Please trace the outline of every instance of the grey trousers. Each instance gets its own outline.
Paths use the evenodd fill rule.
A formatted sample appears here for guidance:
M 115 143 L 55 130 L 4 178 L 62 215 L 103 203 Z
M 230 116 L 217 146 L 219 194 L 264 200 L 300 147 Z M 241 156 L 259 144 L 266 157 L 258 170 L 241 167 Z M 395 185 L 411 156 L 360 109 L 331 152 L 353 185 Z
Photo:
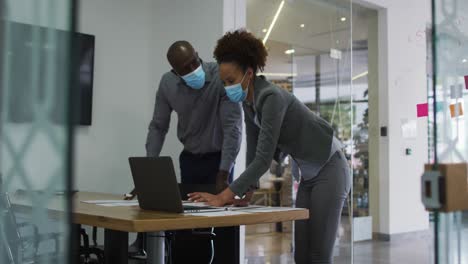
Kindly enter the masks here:
M 309 209 L 309 220 L 300 220 L 295 222 L 295 260 L 297 264 L 326 263 L 333 263 L 333 250 L 338 229 L 340 222 L 342 209 L 351 187 L 351 180 L 349 166 L 343 152 L 337 151 L 328 162 L 321 170 L 317 176 L 312 179 L 306 181 L 302 180 L 299 186 L 296 202 L 296 207 Z

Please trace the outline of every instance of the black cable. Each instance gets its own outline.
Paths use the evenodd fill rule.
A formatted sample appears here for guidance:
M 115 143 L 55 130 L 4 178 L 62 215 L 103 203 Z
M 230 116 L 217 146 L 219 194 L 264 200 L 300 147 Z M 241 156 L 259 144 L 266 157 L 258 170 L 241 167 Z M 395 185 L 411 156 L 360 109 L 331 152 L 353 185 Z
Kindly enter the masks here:
M 211 239 L 210 244 L 211 242 L 211 258 L 209 264 L 212 264 L 214 259 L 215 253 L 214 239 Z M 214 232 L 214 228 L 211 228 L 211 234 L 215 233 Z

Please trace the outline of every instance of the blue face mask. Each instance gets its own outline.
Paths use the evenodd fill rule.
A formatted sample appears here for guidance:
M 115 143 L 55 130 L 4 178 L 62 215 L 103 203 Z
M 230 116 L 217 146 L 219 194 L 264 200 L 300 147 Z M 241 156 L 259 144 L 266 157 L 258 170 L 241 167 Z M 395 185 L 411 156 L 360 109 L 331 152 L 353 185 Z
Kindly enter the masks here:
M 229 99 L 233 102 L 237 103 L 241 102 L 245 100 L 247 96 L 247 91 L 243 90 L 242 85 L 242 83 L 245 77 L 247 72 L 246 72 L 243 77 L 240 83 L 228 86 L 225 86 L 226 93 Z M 247 86 L 248 87 L 249 83 Z
M 181 77 L 189 87 L 190 87 L 197 90 L 203 88 L 203 87 L 205 83 L 205 73 L 202 67 L 202 65 L 200 65 L 197 69 L 190 73 Z

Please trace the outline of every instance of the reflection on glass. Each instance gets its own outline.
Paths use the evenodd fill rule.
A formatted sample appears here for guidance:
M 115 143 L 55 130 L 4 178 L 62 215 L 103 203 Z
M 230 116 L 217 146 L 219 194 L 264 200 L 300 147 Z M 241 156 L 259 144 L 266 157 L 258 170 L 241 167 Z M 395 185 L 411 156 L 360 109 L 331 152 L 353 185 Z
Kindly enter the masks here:
M 71 18 L 69 5 L 71 1 L 59 2 L 42 0 L 25 2 L 13 0 L 6 1 L 0 0 L 0 42 L 0 108 L 0 263 L 68 263 L 69 228 L 70 222 L 67 195 L 68 163 L 70 130 L 67 124 L 69 80 L 70 45 L 68 34 L 58 34 L 56 29 L 69 30 Z M 44 14 L 38 10 L 48 10 Z
M 468 26 L 468 2 L 459 0 L 433 0 L 433 7 L 434 11 L 433 26 L 435 37 L 434 47 L 435 53 L 434 57 L 435 69 L 435 85 L 430 86 L 428 98 L 432 111 L 436 110 L 436 115 L 431 117 L 430 124 L 431 137 L 432 141 L 429 146 L 434 151 L 431 160 L 437 163 L 455 163 L 468 161 L 468 138 L 467 133 L 468 117 L 465 108 L 468 104 L 468 91 L 465 78 L 468 74 Z M 457 212 L 453 213 L 441 213 L 436 219 L 435 225 L 436 239 L 436 256 L 438 263 L 468 263 L 468 217 L 468 213 Z
M 247 28 L 258 36 L 268 36 L 265 44 L 268 49 L 269 55 L 265 75 L 270 81 L 291 92 L 311 109 L 332 124 L 336 135 L 344 144 L 345 150 L 351 166 L 353 152 L 356 146 L 353 135 L 359 115 L 361 120 L 366 108 L 366 102 L 361 106 L 356 103 L 352 102 L 351 75 L 351 15 L 351 0 L 323 0 L 313 1 L 301 0 L 291 1 L 247 0 Z M 352 259 L 352 227 L 353 207 L 351 194 L 344 207 L 335 245 L 334 256 L 335 263 L 350 263 Z M 289 189 L 285 195 L 291 198 L 284 203 L 293 204 L 297 190 L 298 182 L 282 187 Z M 282 175 L 287 177 L 298 172 L 294 162 L 287 161 L 286 168 L 287 173 Z M 279 14 L 271 30 L 269 30 L 279 9 Z M 365 89 L 359 91 L 360 96 L 364 95 Z M 293 258 L 289 257 L 287 262 L 280 263 L 291 263 Z M 364 143 L 366 135 L 362 135 L 361 141 Z M 282 232 L 289 232 L 288 227 Z M 290 252 L 282 252 L 290 256 Z

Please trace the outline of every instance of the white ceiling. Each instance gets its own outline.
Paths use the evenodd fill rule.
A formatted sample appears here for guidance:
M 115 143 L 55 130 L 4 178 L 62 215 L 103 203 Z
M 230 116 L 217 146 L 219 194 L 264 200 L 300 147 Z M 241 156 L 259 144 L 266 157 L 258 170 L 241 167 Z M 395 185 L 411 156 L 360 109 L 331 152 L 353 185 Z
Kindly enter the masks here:
M 332 48 L 343 50 L 349 49 L 351 45 L 350 40 L 351 32 L 350 28 L 351 22 L 350 18 L 351 14 L 350 2 L 343 0 L 287 0 L 274 26 L 269 39 L 289 44 L 294 46 L 297 54 L 308 54 L 327 53 Z M 247 0 L 247 28 L 257 36 L 263 38 L 265 34 L 262 29 L 268 29 L 282 0 Z M 353 41 L 367 39 L 367 14 L 366 9 L 353 4 Z M 341 21 L 341 18 L 346 18 L 346 21 Z M 301 23 L 305 25 L 303 28 L 300 27 Z
M 286 0 L 281 12 L 266 44 L 269 54 L 265 71 L 269 73 L 289 73 L 293 72 L 298 75 L 306 86 L 315 82 L 314 56 L 322 54 L 321 72 L 323 85 L 335 83 L 337 76 L 336 61 L 326 57 L 332 48 L 342 51 L 344 57 L 338 62 L 340 69 L 340 78 L 343 83 L 350 82 L 351 76 L 351 60 L 350 56 L 351 40 L 351 11 L 350 1 L 342 0 Z M 352 38 L 354 54 L 353 58 L 354 76 L 367 71 L 367 55 L 368 19 L 370 12 L 376 12 L 357 5 L 353 5 L 352 23 L 353 27 Z M 263 40 L 265 34 L 262 29 L 268 29 L 282 0 L 247 0 L 247 29 Z M 294 55 L 287 55 L 283 52 L 289 49 L 295 49 Z M 365 78 L 359 82 L 366 82 Z M 299 26 L 304 23 L 303 29 Z M 341 18 L 347 18 L 343 22 Z M 293 56 L 295 61 L 293 65 Z

